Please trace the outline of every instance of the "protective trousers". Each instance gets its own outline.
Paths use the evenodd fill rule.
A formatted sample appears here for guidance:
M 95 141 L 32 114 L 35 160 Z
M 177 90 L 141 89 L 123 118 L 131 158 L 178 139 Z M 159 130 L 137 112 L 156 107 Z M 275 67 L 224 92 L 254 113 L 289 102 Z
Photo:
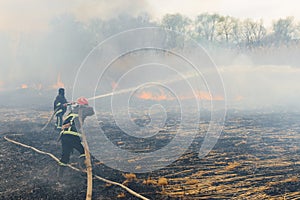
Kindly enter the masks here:
M 62 126 L 63 118 L 63 114 L 62 113 L 58 113 L 57 115 L 56 113 L 56 121 L 55 126 L 56 124 L 56 129 L 61 130 Z
M 78 136 L 73 135 L 69 134 L 62 134 L 61 138 L 62 148 L 62 156 L 60 161 L 62 164 L 66 164 L 68 163 L 70 159 L 70 155 L 73 149 L 73 148 L 77 150 L 80 154 L 80 157 L 84 157 L 85 155 L 84 148 L 82 144 L 81 143 L 80 137 Z

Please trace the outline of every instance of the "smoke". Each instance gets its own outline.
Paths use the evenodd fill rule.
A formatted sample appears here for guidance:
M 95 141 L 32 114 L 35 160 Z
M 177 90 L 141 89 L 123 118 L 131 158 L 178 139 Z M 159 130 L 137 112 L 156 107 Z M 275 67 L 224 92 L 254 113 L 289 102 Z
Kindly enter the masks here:
M 26 84 L 29 88 L 37 85 L 41 85 L 45 88 L 49 88 L 56 83 L 56 81 L 59 73 L 66 87 L 71 88 L 76 71 L 83 60 L 90 50 L 102 40 L 111 35 L 134 26 L 138 26 L 133 19 L 141 13 L 150 12 L 150 8 L 146 1 L 142 0 L 130 1 L 113 0 L 108 3 L 104 0 L 98 1 L 93 0 L 83 1 L 59 1 L 43 2 L 32 0 L 23 3 L 17 0 L 3 1 L 0 4 L 1 17 L 0 22 L 0 80 L 2 83 L 2 89 L 11 90 L 21 87 L 22 84 Z M 104 22 L 108 25 L 106 30 L 101 30 L 96 24 L 92 24 L 93 19 L 100 23 Z M 119 18 L 125 14 L 128 18 Z
M 26 1 L 26 5 L 16 0 L 0 2 L 0 11 L 2 15 L 0 22 L 0 92 L 10 91 L 20 89 L 48 90 L 63 86 L 67 89 L 67 93 L 70 97 L 77 71 L 82 62 L 91 50 L 99 43 L 112 35 L 128 29 L 152 25 L 150 19 L 145 20 L 137 16 L 148 13 L 150 17 L 153 9 L 147 0 L 137 0 L 129 1 L 115 0 L 108 2 L 103 0 L 71 1 L 62 1 L 54 0 L 49 8 L 37 0 Z M 258 50 L 241 53 L 233 50 L 215 49 L 209 49 L 209 53 L 212 57 L 223 78 L 229 107 L 246 108 L 255 108 L 267 106 L 284 106 L 299 107 L 297 101 L 299 97 L 300 85 L 298 80 L 299 74 L 299 50 L 291 49 L 287 47 L 278 51 L 273 49 L 265 50 Z M 109 71 L 105 81 L 102 86 L 108 93 L 114 88 L 123 87 L 134 87 L 124 81 L 122 86 L 117 84 L 118 78 L 133 64 L 138 65 L 148 62 L 154 62 L 158 55 L 154 52 L 148 52 L 135 61 L 132 56 L 126 56 L 110 67 L 115 70 Z M 158 72 L 149 70 L 142 75 L 134 76 L 136 82 L 147 80 L 148 75 L 156 76 L 158 80 L 171 79 L 175 77 L 167 70 Z M 74 97 L 85 95 L 90 98 L 90 92 L 86 92 L 84 87 L 93 85 L 92 91 L 97 83 L 89 79 L 101 70 L 94 69 L 86 72 L 83 76 L 83 90 L 77 93 Z M 101 54 L 102 58 L 109 57 L 108 52 L 113 48 L 115 52 L 140 39 L 133 35 L 130 39 L 117 42 L 114 47 L 107 47 Z M 165 98 L 167 94 L 158 90 L 157 94 L 147 94 L 142 91 L 139 95 L 155 99 Z M 165 63 L 171 66 L 186 65 L 177 59 L 169 57 L 164 57 L 169 60 Z M 226 97 L 218 95 L 222 91 L 217 91 L 212 96 L 219 100 Z M 98 69 L 103 69 L 103 63 L 96 63 Z M 205 95 L 206 99 L 210 98 L 206 91 L 199 90 Z M 181 85 L 175 83 L 171 86 L 181 89 Z M 96 59 L 87 65 L 95 66 Z M 194 50 L 190 49 L 190 57 L 194 56 Z M 206 61 L 201 57 L 199 60 L 205 65 Z M 153 35 L 149 34 L 144 36 L 153 39 Z M 181 94 L 183 98 L 192 94 Z M 161 43 L 168 38 L 161 38 Z M 163 61 L 164 55 L 159 55 Z
M 78 20 L 86 22 L 91 19 L 97 19 L 108 20 L 125 14 L 127 15 L 136 16 L 142 13 L 151 13 L 151 8 L 146 0 L 112 0 L 108 2 L 104 0 L 87 0 L 83 1 L 79 0 L 66 0 L 62 1 L 58 0 L 46 0 L 42 1 L 36 0 L 18 1 L 20 0 L 4 0 L 0 2 L 0 11 L 1 15 L 0 22 L 0 31 L 13 32 L 44 32 L 49 30 L 49 24 L 55 17 L 67 14 L 75 16 Z
M 296 108 L 299 109 L 300 87 L 299 81 L 300 69 L 286 65 L 234 65 L 230 66 L 226 66 L 220 67 L 220 72 L 223 78 L 226 90 L 228 103 L 229 108 L 255 109 L 266 108 L 283 108 L 292 110 Z
M 87 1 L 77 1 L 78 3 L 79 4 L 75 5 L 71 12 L 81 21 L 87 22 L 92 19 L 96 19 L 109 20 L 113 18 L 117 18 L 120 15 L 130 15 L 134 17 L 136 17 L 141 14 L 146 13 L 151 13 L 151 8 L 146 0 L 132 0 L 128 1 L 120 0 L 115 0 L 107 2 L 108 1 L 102 0 L 89 0 Z

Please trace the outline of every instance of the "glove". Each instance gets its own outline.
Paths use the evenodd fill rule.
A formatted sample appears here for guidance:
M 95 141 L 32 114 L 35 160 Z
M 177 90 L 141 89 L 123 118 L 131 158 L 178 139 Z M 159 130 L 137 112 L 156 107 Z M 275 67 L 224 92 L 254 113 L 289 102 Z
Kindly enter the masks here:
M 63 130 L 70 127 L 72 125 L 69 123 L 62 125 L 62 130 Z

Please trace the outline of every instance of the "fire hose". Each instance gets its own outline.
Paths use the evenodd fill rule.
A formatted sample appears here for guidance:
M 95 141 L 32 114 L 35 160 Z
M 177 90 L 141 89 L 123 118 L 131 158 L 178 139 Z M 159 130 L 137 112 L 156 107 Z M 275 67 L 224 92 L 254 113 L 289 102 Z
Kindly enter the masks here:
M 149 200 L 149 199 L 136 192 L 124 185 L 120 183 L 109 180 L 97 175 L 93 175 L 95 178 L 104 182 L 114 185 L 116 185 L 124 189 L 131 194 L 143 200 Z M 48 152 L 43 151 L 29 145 L 24 144 L 11 139 L 6 136 L 4 136 L 4 139 L 9 142 L 13 143 L 32 150 L 38 153 L 45 155 L 47 155 L 53 159 L 57 162 L 59 162 L 59 160 L 57 157 L 52 154 Z M 87 171 L 83 171 L 69 164 L 66 165 L 66 166 L 76 171 L 81 172 L 87 173 Z
M 44 131 L 45 129 L 50 123 L 53 119 L 56 113 L 60 108 L 59 107 L 55 109 L 52 114 L 49 118 L 45 124 L 42 128 L 41 131 Z M 74 102 L 70 102 L 72 103 L 67 103 L 66 106 L 69 106 L 74 104 Z
M 45 131 L 43 130 L 47 127 L 54 117 L 55 113 L 57 112 L 59 108 L 58 108 L 56 109 L 55 109 L 50 117 L 46 123 L 41 130 L 41 131 Z

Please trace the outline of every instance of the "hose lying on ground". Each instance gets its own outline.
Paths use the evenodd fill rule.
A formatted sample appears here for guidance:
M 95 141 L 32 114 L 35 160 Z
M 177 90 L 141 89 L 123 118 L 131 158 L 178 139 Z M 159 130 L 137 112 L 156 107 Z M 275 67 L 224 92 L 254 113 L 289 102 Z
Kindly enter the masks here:
M 94 177 L 104 182 L 111 184 L 116 185 L 121 187 L 127 191 L 131 194 L 141 199 L 145 200 L 149 200 L 149 199 L 136 192 L 122 184 L 112 181 L 96 175 L 94 175 Z M 37 152 L 38 153 L 50 156 L 53 159 L 57 162 L 59 162 L 59 160 L 57 157 L 50 153 L 42 151 L 34 147 L 24 144 L 8 138 L 7 136 L 3 136 L 5 137 L 3 138 L 9 142 L 31 149 Z M 78 171 L 80 172 L 81 170 L 73 166 L 68 164 L 66 166 L 76 171 Z M 84 171 L 83 171 L 83 172 L 87 173 Z
M 46 124 L 42 127 L 41 131 L 45 131 L 43 130 L 47 127 L 54 117 L 55 113 L 57 112 L 59 108 L 56 108 L 53 112 L 49 119 L 47 120 Z
M 93 185 L 92 178 L 93 174 L 92 173 L 92 168 L 90 156 L 90 153 L 88 145 L 84 131 L 82 127 L 83 127 L 83 113 L 82 109 L 79 109 L 78 114 L 79 121 L 80 127 L 80 131 L 82 135 L 82 141 L 84 145 L 85 159 L 86 170 L 87 176 L 87 185 L 86 200 L 91 200 L 92 196 L 92 183 Z

